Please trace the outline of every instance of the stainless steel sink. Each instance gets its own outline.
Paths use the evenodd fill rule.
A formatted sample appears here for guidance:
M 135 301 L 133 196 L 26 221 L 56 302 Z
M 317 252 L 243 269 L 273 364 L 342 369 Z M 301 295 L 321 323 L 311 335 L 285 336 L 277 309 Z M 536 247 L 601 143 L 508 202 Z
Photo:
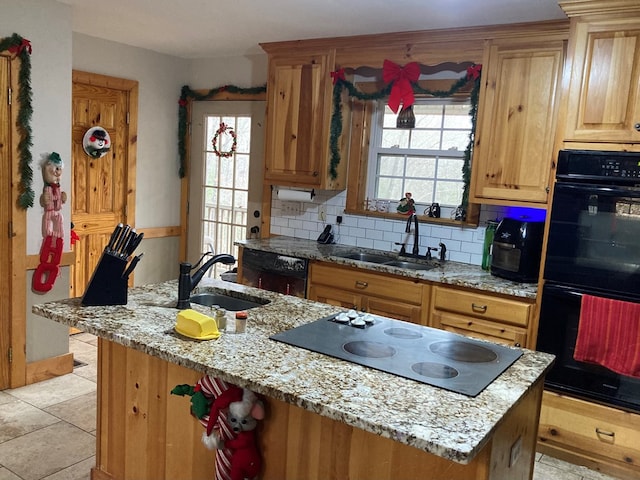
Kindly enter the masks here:
M 414 270 L 429 270 L 434 268 L 438 265 L 432 263 L 426 264 L 408 261 L 394 260 L 395 261 L 390 261 L 383 263 L 383 265 L 409 269 Z
M 337 257 L 378 264 L 379 264 L 394 260 L 391 257 L 383 255 L 373 254 L 361 252 L 348 252 L 350 253 L 335 254 Z
M 245 299 L 218 293 L 206 292 L 191 294 L 190 302 L 210 307 L 216 305 L 226 310 L 233 311 L 237 311 L 246 310 L 262 306 L 270 302 L 269 301 L 255 298 Z

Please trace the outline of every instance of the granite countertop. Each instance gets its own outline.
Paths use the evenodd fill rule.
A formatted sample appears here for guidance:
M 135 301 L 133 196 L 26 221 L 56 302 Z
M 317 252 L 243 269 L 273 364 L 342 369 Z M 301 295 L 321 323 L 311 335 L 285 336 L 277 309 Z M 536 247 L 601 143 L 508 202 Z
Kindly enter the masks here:
M 127 305 L 83 308 L 79 298 L 62 300 L 33 306 L 34 313 L 175 364 L 223 379 L 237 385 L 347 424 L 394 440 L 459 463 L 469 463 L 486 443 L 505 415 L 547 371 L 553 360 L 553 355 L 526 350 L 516 362 L 475 398 L 469 397 L 271 340 L 270 335 L 342 311 L 338 307 L 217 280 L 205 279 L 199 290 L 211 290 L 233 296 L 256 297 L 271 301 L 266 305 L 249 310 L 247 332 L 242 334 L 226 333 L 216 340 L 206 341 L 187 340 L 173 332 L 176 318 L 177 280 L 130 289 Z M 208 313 L 208 308 L 192 304 L 193 309 Z
M 253 239 L 236 242 L 237 245 L 250 249 L 276 253 L 295 257 L 329 262 L 378 272 L 389 273 L 400 276 L 425 280 L 430 282 L 470 288 L 517 297 L 535 300 L 537 293 L 537 284 L 514 282 L 491 275 L 489 272 L 482 270 L 480 266 L 450 261 L 442 263 L 435 261 L 436 267 L 429 270 L 414 270 L 366 262 L 340 257 L 335 255 L 346 252 L 358 252 L 378 254 L 388 254 L 389 252 L 336 244 L 331 245 L 319 244 L 315 241 L 283 236 L 278 236 L 265 239 Z

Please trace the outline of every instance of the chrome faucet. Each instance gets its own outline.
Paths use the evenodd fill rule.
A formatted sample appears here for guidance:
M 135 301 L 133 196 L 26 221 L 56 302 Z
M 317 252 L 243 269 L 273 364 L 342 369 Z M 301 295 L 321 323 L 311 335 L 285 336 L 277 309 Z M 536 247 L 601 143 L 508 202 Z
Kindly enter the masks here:
M 419 224 L 417 215 L 414 213 L 409 216 L 406 224 L 405 233 L 410 233 L 411 229 L 411 222 L 413 221 L 415 226 L 414 227 L 414 243 L 412 251 L 412 255 L 417 256 L 419 255 Z
M 190 303 L 189 299 L 192 291 L 198 284 L 207 271 L 216 263 L 222 263 L 228 265 L 234 264 L 236 260 L 234 256 L 227 254 L 219 254 L 215 255 L 206 262 L 191 276 L 192 267 L 191 263 L 185 262 L 180 263 L 180 272 L 178 282 L 178 301 L 176 307 L 181 310 L 190 308 Z

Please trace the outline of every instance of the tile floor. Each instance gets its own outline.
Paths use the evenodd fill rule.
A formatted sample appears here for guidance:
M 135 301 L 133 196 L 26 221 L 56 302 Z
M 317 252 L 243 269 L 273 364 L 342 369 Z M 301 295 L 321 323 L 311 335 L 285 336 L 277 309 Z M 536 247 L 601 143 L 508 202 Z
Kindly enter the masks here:
M 96 367 L 97 351 L 97 340 L 92 334 L 80 333 L 70 337 L 70 349 L 76 360 L 85 364 L 74 368 L 73 373 L 16 389 L 0 391 L 0 480 L 90 480 L 90 469 L 95 464 L 96 394 L 97 371 Z M 616 480 L 609 476 L 538 453 L 533 480 Z

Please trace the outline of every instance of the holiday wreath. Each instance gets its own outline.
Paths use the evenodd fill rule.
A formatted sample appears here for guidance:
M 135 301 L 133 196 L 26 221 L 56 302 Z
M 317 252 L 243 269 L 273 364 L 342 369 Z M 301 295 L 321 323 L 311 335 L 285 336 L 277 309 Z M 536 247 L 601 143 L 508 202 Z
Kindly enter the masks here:
M 215 133 L 212 141 L 213 151 L 218 157 L 222 157 L 226 158 L 230 157 L 235 153 L 237 146 L 237 136 L 234 130 L 223 122 L 222 121 L 218 129 Z M 230 150 L 226 151 L 222 151 L 218 149 L 218 144 L 221 139 L 221 135 L 227 133 L 232 137 L 232 144 Z

